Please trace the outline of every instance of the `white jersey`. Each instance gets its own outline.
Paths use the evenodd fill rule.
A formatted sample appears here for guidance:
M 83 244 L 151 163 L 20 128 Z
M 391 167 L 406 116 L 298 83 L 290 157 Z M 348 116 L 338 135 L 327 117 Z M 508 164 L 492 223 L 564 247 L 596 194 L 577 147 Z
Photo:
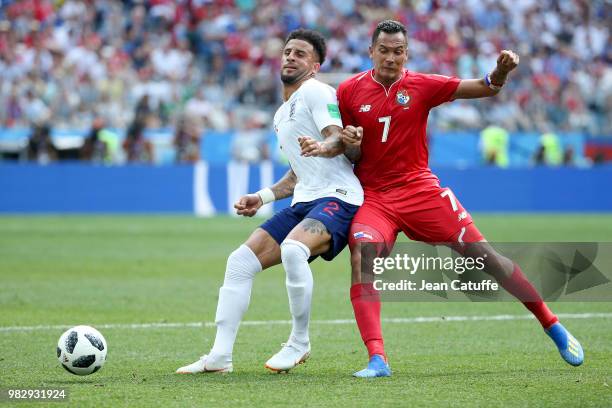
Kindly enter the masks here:
M 334 88 L 313 78 L 304 82 L 276 112 L 274 118 L 274 128 L 279 140 L 280 147 L 287 158 L 293 171 L 298 176 L 291 205 L 301 202 L 308 202 L 325 197 L 335 197 L 347 203 L 360 206 L 363 202 L 363 191 L 360 183 L 354 174 L 352 164 L 343 154 L 332 158 L 312 157 L 302 157 L 298 140 L 299 136 L 308 136 L 319 141 L 324 141 L 321 131 L 326 127 L 331 125 L 342 126 L 336 95 Z

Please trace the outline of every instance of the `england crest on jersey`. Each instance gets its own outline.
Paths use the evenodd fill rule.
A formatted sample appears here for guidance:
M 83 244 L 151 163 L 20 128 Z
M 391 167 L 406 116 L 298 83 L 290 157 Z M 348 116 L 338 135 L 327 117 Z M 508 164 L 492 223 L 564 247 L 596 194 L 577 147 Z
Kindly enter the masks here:
M 402 89 L 397 92 L 396 96 L 396 100 L 398 104 L 402 106 L 406 106 L 409 102 L 410 101 L 410 97 L 407 92 L 406 90 Z

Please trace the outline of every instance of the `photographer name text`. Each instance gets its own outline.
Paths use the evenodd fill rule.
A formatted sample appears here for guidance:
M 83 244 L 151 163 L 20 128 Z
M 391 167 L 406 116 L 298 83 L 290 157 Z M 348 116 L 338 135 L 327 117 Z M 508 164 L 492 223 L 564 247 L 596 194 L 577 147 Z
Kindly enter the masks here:
M 373 281 L 373 286 L 375 290 L 380 291 L 446 291 L 450 290 L 457 291 L 479 291 L 483 292 L 488 291 L 495 291 L 499 290 L 499 284 L 491 280 L 486 280 L 473 282 L 471 281 L 463 282 L 459 280 L 453 280 L 449 283 L 445 282 L 430 282 L 423 280 L 419 282 L 415 281 L 403 280 L 396 282 L 386 282 L 379 279 Z

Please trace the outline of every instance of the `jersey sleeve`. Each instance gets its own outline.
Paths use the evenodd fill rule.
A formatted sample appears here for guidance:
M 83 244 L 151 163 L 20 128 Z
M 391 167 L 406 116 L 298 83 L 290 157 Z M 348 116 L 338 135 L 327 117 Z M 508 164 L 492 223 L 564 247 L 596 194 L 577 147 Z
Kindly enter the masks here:
M 429 100 L 429 107 L 432 108 L 444 103 L 452 100 L 452 97 L 456 90 L 460 82 L 459 78 L 440 75 L 428 74 L 430 75 L 425 75 L 425 83 L 427 94 L 431 96 Z
M 343 81 L 339 86 L 337 90 L 337 98 L 343 124 L 346 126 L 350 125 L 355 126 L 356 124 L 348 103 L 347 102 L 347 83 Z
M 303 96 L 305 104 L 310 110 L 315 123 L 319 132 L 328 126 L 333 125 L 343 127 L 335 91 L 333 88 L 321 83 L 312 81 L 314 82 L 306 84 L 303 92 Z

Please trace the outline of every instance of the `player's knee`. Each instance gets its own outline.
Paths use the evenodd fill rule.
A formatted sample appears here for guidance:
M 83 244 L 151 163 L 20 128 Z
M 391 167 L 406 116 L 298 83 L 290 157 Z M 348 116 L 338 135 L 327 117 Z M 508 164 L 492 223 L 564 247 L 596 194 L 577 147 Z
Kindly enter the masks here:
M 281 245 L 281 259 L 287 273 L 287 277 L 291 277 L 291 272 L 294 266 L 307 261 L 310 256 L 310 249 L 306 245 L 299 241 L 289 239 L 285 239 Z
M 235 250 L 228 256 L 225 275 L 225 282 L 231 281 L 238 282 L 253 279 L 256 274 L 262 270 L 262 266 L 254 252 L 247 245 L 242 245 Z
M 353 284 L 358 283 L 362 280 L 360 280 L 361 270 L 361 252 L 359 251 L 353 251 L 352 249 L 351 254 L 351 270 L 352 282 Z
M 369 281 L 374 277 L 373 270 L 374 258 L 387 256 L 388 251 L 386 250 L 387 246 L 385 242 L 373 242 L 365 241 L 363 242 L 357 242 L 351 249 L 352 284 L 359 283 L 363 281 Z

